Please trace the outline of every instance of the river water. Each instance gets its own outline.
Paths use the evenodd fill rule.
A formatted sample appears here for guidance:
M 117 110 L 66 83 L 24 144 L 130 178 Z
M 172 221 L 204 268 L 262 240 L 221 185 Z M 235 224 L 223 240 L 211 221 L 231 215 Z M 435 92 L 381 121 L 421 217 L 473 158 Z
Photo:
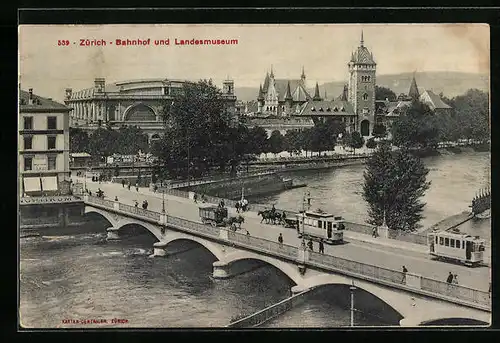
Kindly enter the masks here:
M 155 239 L 148 234 L 132 235 L 117 242 L 105 242 L 105 223 L 97 221 L 88 227 L 80 228 L 78 232 L 62 234 L 54 229 L 43 232 L 41 237 L 21 239 L 20 319 L 23 326 L 32 328 L 81 327 L 221 327 L 227 325 L 234 316 L 253 313 L 288 296 L 293 283 L 273 267 L 264 267 L 228 280 L 214 280 L 211 276 L 214 257 L 204 249 L 191 242 L 177 241 L 172 248 L 180 252 L 165 258 L 149 258 Z M 476 191 L 488 184 L 490 159 L 488 153 L 464 153 L 424 159 L 430 170 L 431 189 L 427 192 L 424 225 L 428 225 L 466 209 Z M 365 221 L 366 206 L 360 196 L 363 166 L 351 166 L 345 168 L 320 172 L 300 173 L 292 177 L 307 184 L 313 200 L 313 205 L 335 213 L 341 213 L 351 221 Z M 268 323 L 263 327 L 336 327 L 349 325 L 348 292 L 339 288 L 331 292 L 332 296 L 313 299 Z M 279 207 L 294 208 L 299 206 L 305 189 L 295 189 L 261 199 L 258 202 L 277 203 Z M 355 323 L 360 326 L 398 325 L 392 315 L 381 318 L 363 314 L 356 314 Z M 484 237 L 490 237 L 489 220 L 470 224 L 468 229 Z M 74 323 L 75 320 L 101 320 L 106 319 L 108 323 L 92 324 Z M 111 319 L 124 319 L 127 323 L 113 324 Z

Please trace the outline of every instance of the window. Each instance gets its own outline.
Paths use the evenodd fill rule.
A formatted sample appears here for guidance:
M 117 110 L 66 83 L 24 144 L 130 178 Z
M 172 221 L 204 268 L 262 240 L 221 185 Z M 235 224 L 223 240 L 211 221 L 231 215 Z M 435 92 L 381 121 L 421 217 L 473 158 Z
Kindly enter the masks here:
M 445 246 L 449 247 L 449 238 L 445 238 Z
M 439 237 L 439 244 L 441 245 L 445 244 L 443 242 L 443 237 Z
M 31 157 L 25 157 L 24 160 L 24 171 L 30 171 L 32 170 L 32 166 L 33 158 Z
M 48 158 L 48 170 L 55 170 L 56 168 L 56 156 L 54 155 L 49 155 Z
M 32 130 L 33 128 L 33 117 L 24 117 L 24 130 Z
M 47 129 L 49 130 L 53 130 L 57 129 L 57 117 L 47 117 Z
M 436 235 L 435 239 L 435 243 L 438 244 L 438 238 Z
M 363 100 L 367 101 L 368 99 L 368 95 L 366 92 L 363 96 Z
M 465 249 L 465 241 L 462 241 L 462 249 Z
M 56 149 L 56 137 L 54 136 L 51 136 L 47 137 L 47 147 L 49 150 L 52 149 Z
M 318 228 L 322 228 L 322 222 L 320 219 L 318 222 Z
M 24 139 L 24 148 L 25 150 L 32 149 L 32 142 L 33 138 L 30 136 L 25 136 Z
M 454 239 L 450 239 L 450 247 L 454 248 L 455 246 L 455 240 Z

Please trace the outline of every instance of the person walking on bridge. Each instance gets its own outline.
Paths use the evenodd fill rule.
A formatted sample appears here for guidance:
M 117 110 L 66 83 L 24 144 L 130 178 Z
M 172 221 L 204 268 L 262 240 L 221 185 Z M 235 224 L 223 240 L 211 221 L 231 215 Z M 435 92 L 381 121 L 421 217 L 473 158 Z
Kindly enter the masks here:
M 401 283 L 405 283 L 406 281 L 406 275 L 408 271 L 408 270 L 403 264 L 402 269 L 402 271 L 403 275 Z
M 122 184 L 122 188 L 126 187 L 125 186 L 125 181 L 126 180 L 122 179 L 121 184 Z
M 237 201 L 235 205 L 235 206 L 237 213 L 240 213 L 240 208 L 241 204 L 240 206 L 240 201 Z
M 446 280 L 447 283 L 450 284 L 453 282 L 454 276 L 450 271 L 449 274 Z
M 283 237 L 281 232 L 278 237 L 278 241 L 281 247 L 283 244 Z
M 324 254 L 324 245 L 322 241 L 319 241 L 319 252 L 322 254 Z
M 310 251 L 313 251 L 313 243 L 312 239 L 310 239 L 307 244 L 308 247 Z

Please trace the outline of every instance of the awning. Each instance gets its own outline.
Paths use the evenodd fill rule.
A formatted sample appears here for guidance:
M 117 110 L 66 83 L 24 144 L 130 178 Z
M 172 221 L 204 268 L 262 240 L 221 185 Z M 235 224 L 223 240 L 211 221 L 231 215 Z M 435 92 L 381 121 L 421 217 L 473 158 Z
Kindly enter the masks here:
M 51 176 L 53 177 L 42 177 L 42 187 L 43 191 L 54 191 L 58 190 L 57 177 L 55 176 Z
M 23 178 L 24 184 L 24 191 L 26 192 L 30 192 L 41 191 L 40 178 L 38 177 L 25 177 Z

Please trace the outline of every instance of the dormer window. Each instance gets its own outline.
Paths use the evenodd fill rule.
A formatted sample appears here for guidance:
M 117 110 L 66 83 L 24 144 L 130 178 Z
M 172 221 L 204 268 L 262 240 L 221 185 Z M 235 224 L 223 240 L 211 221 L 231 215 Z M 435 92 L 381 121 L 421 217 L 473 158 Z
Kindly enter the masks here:
M 329 106 L 326 111 L 329 112 L 331 112 L 331 108 Z
M 368 95 L 366 92 L 363 96 L 363 100 L 367 101 L 368 99 Z
M 345 109 L 342 105 L 341 110 L 341 112 L 345 112 Z
M 334 107 L 333 111 L 336 112 L 338 112 L 338 108 L 336 107 Z
M 319 109 L 320 112 L 323 112 L 323 108 L 321 106 Z
M 315 112 L 316 110 L 314 106 L 313 108 L 312 106 L 311 111 Z

